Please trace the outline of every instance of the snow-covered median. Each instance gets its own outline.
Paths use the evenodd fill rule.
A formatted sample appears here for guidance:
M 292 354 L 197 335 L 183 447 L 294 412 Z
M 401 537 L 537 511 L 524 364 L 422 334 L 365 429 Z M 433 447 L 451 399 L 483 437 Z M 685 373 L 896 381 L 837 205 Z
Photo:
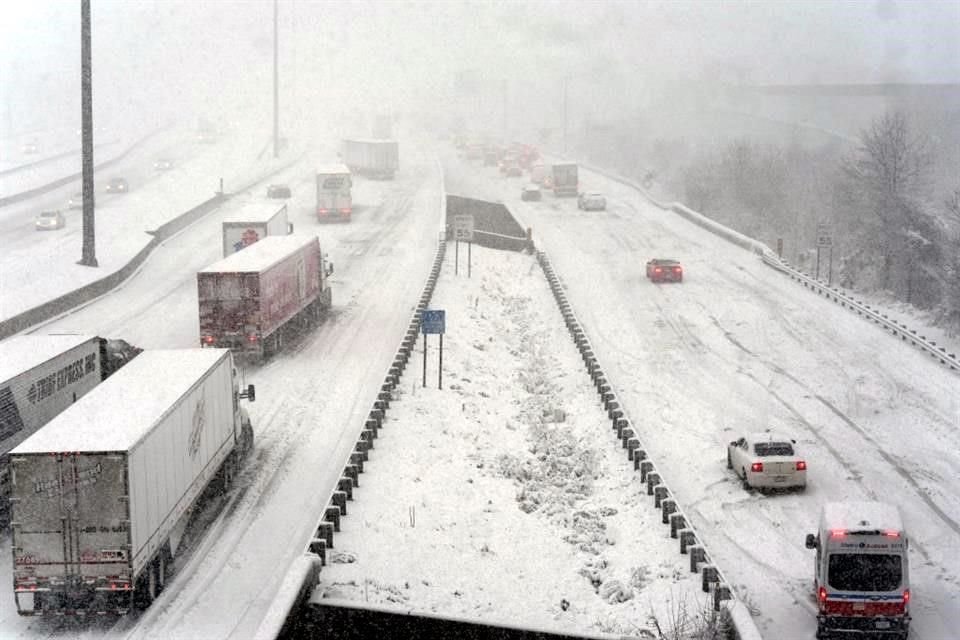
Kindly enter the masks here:
M 472 278 L 466 278 L 465 251 L 456 276 L 450 249 L 430 308 L 446 310 L 442 390 L 438 390 L 438 339 L 429 337 L 427 388 L 422 388 L 422 337 L 403 378 L 349 508 L 312 597 L 395 605 L 408 610 L 570 631 L 615 633 L 657 638 L 653 614 L 665 632 L 686 611 L 691 631 L 707 606 L 698 575 L 689 573 L 688 556 L 682 556 L 613 433 L 534 257 L 473 247 Z

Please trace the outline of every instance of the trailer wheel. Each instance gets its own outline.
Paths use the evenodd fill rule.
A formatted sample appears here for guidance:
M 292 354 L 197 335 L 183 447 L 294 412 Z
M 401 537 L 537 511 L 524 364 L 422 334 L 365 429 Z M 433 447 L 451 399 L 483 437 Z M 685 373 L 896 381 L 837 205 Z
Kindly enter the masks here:
M 147 595 L 149 600 L 148 604 L 154 601 L 159 593 L 159 586 L 157 572 L 157 564 L 155 560 L 149 565 L 147 576 Z
M 138 581 L 133 594 L 133 604 L 138 609 L 143 610 L 149 607 L 157 595 L 156 561 L 154 560 L 148 564 L 144 573 Z
M 163 591 L 167 583 L 172 571 L 172 562 L 173 560 L 168 541 L 162 547 L 157 559 L 158 573 L 158 582 L 159 592 Z
M 242 428 L 241 432 L 243 441 L 243 451 L 245 455 L 253 449 L 254 439 L 254 433 L 250 421 L 246 421 L 242 424 Z

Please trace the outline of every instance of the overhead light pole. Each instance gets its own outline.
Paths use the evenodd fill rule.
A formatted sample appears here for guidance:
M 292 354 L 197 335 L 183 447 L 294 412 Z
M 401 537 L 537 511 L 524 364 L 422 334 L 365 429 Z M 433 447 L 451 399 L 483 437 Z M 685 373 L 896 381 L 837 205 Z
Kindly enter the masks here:
M 567 143 L 568 121 L 568 84 L 569 76 L 564 76 L 563 83 L 563 151 L 565 156 L 567 153 Z
M 277 158 L 279 154 L 279 91 L 278 68 L 278 0 L 274 0 L 273 6 L 274 10 L 273 21 L 274 31 L 273 46 L 273 83 L 274 87 L 273 96 L 273 128 L 274 150 L 274 158 Z
M 92 106 L 92 78 L 90 0 L 81 0 L 81 120 L 82 142 L 82 204 L 83 208 L 82 239 L 82 257 L 78 264 L 85 266 L 99 267 L 95 254 L 94 181 Z

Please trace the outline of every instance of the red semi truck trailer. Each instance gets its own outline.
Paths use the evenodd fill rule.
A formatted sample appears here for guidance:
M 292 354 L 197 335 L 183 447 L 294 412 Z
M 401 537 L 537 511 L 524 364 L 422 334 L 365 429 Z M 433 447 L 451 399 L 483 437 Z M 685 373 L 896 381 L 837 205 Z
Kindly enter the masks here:
M 324 259 L 317 237 L 289 236 L 269 236 L 252 245 L 213 264 L 198 273 L 198 294 L 201 347 L 229 348 L 237 355 L 258 361 L 282 348 L 285 330 L 289 327 L 305 328 L 316 323 L 331 306 L 332 297 L 328 279 L 334 268 Z

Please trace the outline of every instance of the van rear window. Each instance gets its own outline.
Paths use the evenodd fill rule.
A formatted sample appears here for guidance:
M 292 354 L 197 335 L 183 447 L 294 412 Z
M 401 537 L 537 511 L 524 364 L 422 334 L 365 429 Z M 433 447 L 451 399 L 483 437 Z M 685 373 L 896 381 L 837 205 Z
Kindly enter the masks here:
M 902 559 L 900 555 L 874 554 L 833 553 L 829 555 L 828 576 L 828 584 L 835 589 L 847 591 L 886 592 L 895 590 L 900 587 L 902 579 Z
M 791 456 L 795 454 L 791 443 L 781 442 L 761 442 L 754 445 L 756 455 L 761 457 L 768 456 Z

